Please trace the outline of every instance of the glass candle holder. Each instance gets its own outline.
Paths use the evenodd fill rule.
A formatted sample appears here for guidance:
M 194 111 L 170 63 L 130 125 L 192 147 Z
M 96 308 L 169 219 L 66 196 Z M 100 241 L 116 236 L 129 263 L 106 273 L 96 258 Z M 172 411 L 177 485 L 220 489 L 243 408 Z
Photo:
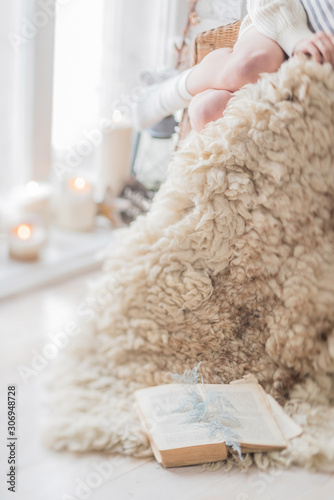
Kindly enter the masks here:
M 14 221 L 9 225 L 8 232 L 8 245 L 10 257 L 17 260 L 30 261 L 38 259 L 43 248 L 47 240 L 47 232 L 45 227 L 41 220 L 36 217 L 22 215 L 20 219 L 15 222 Z

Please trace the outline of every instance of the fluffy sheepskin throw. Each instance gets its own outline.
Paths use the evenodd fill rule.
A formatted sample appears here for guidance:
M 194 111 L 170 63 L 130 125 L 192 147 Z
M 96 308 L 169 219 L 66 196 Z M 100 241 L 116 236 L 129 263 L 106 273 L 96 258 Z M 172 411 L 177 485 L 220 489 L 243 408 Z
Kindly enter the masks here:
M 117 230 L 117 240 L 108 251 L 104 274 L 80 314 L 88 328 L 71 341 L 54 379 L 52 417 L 44 437 L 51 447 L 75 451 L 106 450 L 141 456 L 150 454 L 150 448 L 133 408 L 133 393 L 136 388 L 172 382 L 171 374 L 194 368 L 200 360 L 202 374 L 206 383 L 227 383 L 249 373 L 255 375 L 264 388 L 276 398 L 304 429 L 303 435 L 293 440 L 284 452 L 255 455 L 255 461 L 262 467 L 273 464 L 309 466 L 319 470 L 334 470 L 334 195 L 334 72 L 329 64 L 320 65 L 300 55 L 285 62 L 277 73 L 264 75 L 256 84 L 247 86 L 236 93 L 223 117 L 199 134 L 191 133 L 170 163 L 168 179 L 157 194 L 149 214 L 140 217 L 128 228 Z

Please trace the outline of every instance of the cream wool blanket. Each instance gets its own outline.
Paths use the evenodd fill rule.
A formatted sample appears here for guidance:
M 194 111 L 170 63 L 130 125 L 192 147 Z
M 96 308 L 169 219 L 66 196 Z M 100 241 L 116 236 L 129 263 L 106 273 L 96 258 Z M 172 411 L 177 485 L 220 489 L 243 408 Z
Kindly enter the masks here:
M 118 230 L 117 241 L 108 251 L 104 274 L 84 308 L 86 331 L 72 340 L 61 363 L 51 391 L 52 415 L 44 437 L 52 448 L 78 451 L 106 450 L 141 456 L 151 453 L 133 408 L 133 391 L 138 388 L 172 381 L 171 375 L 195 367 L 200 360 L 204 381 L 208 383 L 227 383 L 249 373 L 254 374 L 260 382 L 305 429 L 285 452 L 254 455 L 258 466 L 297 464 L 323 470 L 334 470 L 334 332 L 334 73 L 329 65 L 320 65 L 300 55 L 285 62 L 277 73 L 263 76 L 258 83 L 244 87 L 231 101 L 223 118 L 211 124 L 200 134 L 192 133 L 171 161 L 168 179 L 157 194 L 150 212 L 125 229 Z M 93 312 L 96 318 L 89 322 Z

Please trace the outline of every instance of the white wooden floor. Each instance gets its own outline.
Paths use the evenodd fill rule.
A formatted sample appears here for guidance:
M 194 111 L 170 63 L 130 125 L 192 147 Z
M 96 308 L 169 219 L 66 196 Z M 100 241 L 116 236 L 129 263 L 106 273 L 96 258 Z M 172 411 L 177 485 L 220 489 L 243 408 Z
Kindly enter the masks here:
M 228 472 L 222 468 L 214 472 L 203 471 L 201 466 L 165 470 L 152 459 L 144 460 L 115 457 L 107 457 L 102 454 L 90 454 L 78 456 L 67 453 L 55 453 L 42 446 L 39 432 L 41 409 L 39 398 L 41 374 L 31 378 L 25 386 L 16 369 L 19 364 L 30 365 L 34 350 L 40 351 L 47 341 L 47 333 L 62 328 L 67 320 L 73 319 L 73 311 L 83 298 L 88 276 L 74 279 L 43 290 L 32 292 L 4 302 L 0 306 L 0 330 L 1 334 L 0 373 L 1 386 L 0 403 L 0 499 L 14 498 L 18 500 L 68 500 L 89 498 L 93 500 L 156 500 L 219 500 L 313 500 L 317 498 L 324 500 L 334 499 L 334 475 L 307 472 L 299 469 L 262 473 L 255 468 L 246 473 L 235 470 Z M 7 384 L 18 384 L 18 419 L 17 423 L 18 449 L 17 491 L 15 495 L 7 490 L 5 475 L 8 471 L 6 446 L 5 440 L 7 436 L 6 401 Z

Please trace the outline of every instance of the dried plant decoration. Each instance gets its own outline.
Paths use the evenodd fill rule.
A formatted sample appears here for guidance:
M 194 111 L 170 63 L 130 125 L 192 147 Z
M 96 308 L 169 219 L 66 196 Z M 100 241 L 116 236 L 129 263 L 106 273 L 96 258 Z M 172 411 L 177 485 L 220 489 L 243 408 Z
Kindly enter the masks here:
M 189 0 L 190 6 L 189 12 L 186 24 L 182 34 L 182 42 L 179 48 L 175 43 L 175 49 L 178 54 L 176 65 L 176 69 L 179 69 L 183 62 L 188 48 L 187 35 L 191 27 L 195 25 L 201 21 L 196 10 L 198 0 Z
M 238 434 L 233 429 L 241 425 L 236 415 L 237 411 L 226 397 L 205 387 L 203 379 L 198 373 L 201 363 L 200 361 L 193 369 L 185 370 L 183 374 L 173 374 L 172 376 L 175 381 L 184 385 L 187 394 L 183 402 L 176 408 L 172 411 L 186 413 L 185 424 L 196 423 L 207 428 L 211 438 L 220 438 L 225 441 L 226 446 L 230 446 L 233 450 L 237 452 L 240 459 L 242 460 L 240 443 Z

